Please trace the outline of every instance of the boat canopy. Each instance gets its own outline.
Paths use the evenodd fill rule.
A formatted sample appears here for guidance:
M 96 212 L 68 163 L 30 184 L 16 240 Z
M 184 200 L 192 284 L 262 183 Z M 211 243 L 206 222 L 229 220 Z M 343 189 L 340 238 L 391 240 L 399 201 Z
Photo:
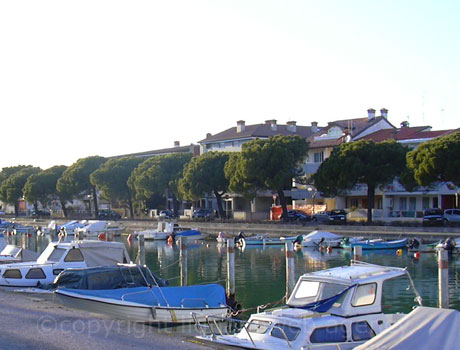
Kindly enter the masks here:
M 434 349 L 455 350 L 459 348 L 458 341 L 458 333 L 460 329 L 460 311 L 448 309 L 442 309 L 426 307 L 418 307 L 401 319 L 392 326 L 388 328 L 367 342 L 355 348 L 355 350 L 378 350 L 382 349 L 391 350 L 411 350 L 415 349 L 422 350 Z
M 226 304 L 225 290 L 221 285 L 215 284 L 209 284 L 205 285 L 200 285 L 181 287 L 156 287 L 150 288 L 146 287 L 128 288 L 105 290 L 59 289 L 70 295 L 84 297 L 97 300 L 102 298 L 119 302 L 139 304 L 143 306 L 178 307 L 200 308 L 213 307 L 221 307 Z
M 383 281 L 408 274 L 406 270 L 402 268 L 375 265 L 362 262 L 353 261 L 350 266 L 339 267 L 305 274 L 300 277 L 287 303 L 288 306 L 296 308 L 307 308 L 313 311 L 324 312 L 324 309 L 333 314 L 340 316 L 350 316 L 382 312 L 381 304 Z
M 125 263 L 129 262 L 129 256 L 123 243 L 119 242 L 110 242 L 91 240 L 85 240 L 83 241 L 78 241 L 55 243 L 50 243 L 37 260 L 37 263 L 42 264 L 49 262 L 57 262 L 63 256 L 66 251 L 73 249 L 79 249 L 88 267 L 115 265 L 118 263 Z
M 319 231 L 315 230 L 306 235 L 305 235 L 303 239 L 305 240 L 322 239 L 322 238 L 327 239 L 340 239 L 344 237 L 341 235 L 337 235 L 337 234 L 326 231 Z

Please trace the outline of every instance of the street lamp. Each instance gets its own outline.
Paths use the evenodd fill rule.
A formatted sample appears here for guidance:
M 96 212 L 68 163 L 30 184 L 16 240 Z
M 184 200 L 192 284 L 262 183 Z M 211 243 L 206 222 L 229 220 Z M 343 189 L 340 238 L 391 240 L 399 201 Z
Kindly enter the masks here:
M 313 209 L 312 211 L 314 216 L 315 212 L 315 197 L 317 193 L 317 192 L 316 188 L 310 186 L 308 187 L 307 188 L 307 189 L 310 193 L 312 197 Z

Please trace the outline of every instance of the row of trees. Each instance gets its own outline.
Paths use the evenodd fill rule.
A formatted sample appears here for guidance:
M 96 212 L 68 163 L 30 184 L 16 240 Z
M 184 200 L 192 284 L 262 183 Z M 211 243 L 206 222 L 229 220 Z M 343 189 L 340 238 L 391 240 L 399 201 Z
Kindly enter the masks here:
M 225 218 L 222 202 L 222 195 L 230 190 L 252 199 L 259 190 L 270 190 L 278 193 L 285 209 L 286 203 L 283 191 L 289 189 L 293 178 L 301 174 L 301 165 L 307 154 L 308 144 L 306 140 L 300 137 L 276 136 L 266 140 L 255 140 L 245 144 L 241 153 L 210 152 L 193 158 L 191 154 L 174 154 L 158 156 L 146 159 L 131 157 L 106 159 L 97 155 L 80 159 L 69 167 L 56 166 L 46 170 L 30 166 L 19 166 L 4 168 L 0 174 L 0 200 L 15 206 L 15 215 L 19 214 L 18 201 L 23 197 L 37 209 L 40 202 L 44 207 L 52 200 L 59 200 L 65 216 L 67 216 L 66 202 L 88 196 L 92 197 L 96 218 L 98 214 L 98 192 L 104 199 L 125 204 L 129 208 L 130 216 L 134 217 L 134 200 L 141 201 L 145 207 L 155 206 L 161 200 L 172 199 L 174 211 L 177 215 L 180 199 L 194 201 L 204 197 L 205 193 L 213 193 L 217 200 L 219 214 Z
M 227 192 L 238 193 L 249 199 L 254 198 L 259 191 L 271 191 L 279 196 L 284 213 L 287 205 L 283 191 L 291 189 L 292 179 L 304 177 L 301 167 L 307 156 L 309 145 L 305 138 L 279 135 L 266 139 L 253 140 L 243 145 L 241 152 L 209 152 L 193 159 L 191 154 L 174 154 L 145 158 L 126 157 L 108 159 L 96 156 L 80 159 L 69 167 L 57 166 L 44 170 L 31 166 L 4 167 L 0 173 L 0 200 L 15 206 L 15 214 L 19 215 L 18 200 L 23 197 L 37 208 L 39 201 L 44 207 L 52 200 L 59 200 L 65 216 L 67 216 L 66 202 L 90 195 L 93 201 L 95 215 L 98 215 L 98 192 L 105 199 L 122 204 L 129 208 L 130 216 L 134 217 L 134 200 L 141 201 L 146 208 L 156 207 L 161 201 L 172 199 L 174 211 L 178 211 L 179 199 L 194 201 L 204 197 L 206 193 L 213 193 L 216 199 L 220 216 L 225 217 L 222 202 L 222 195 Z M 417 150 L 409 152 L 408 148 L 394 141 L 377 143 L 365 140 L 343 144 L 336 148 L 310 180 L 324 196 L 343 195 L 358 184 L 366 184 L 368 189 L 368 222 L 372 222 L 372 212 L 376 188 L 392 181 L 396 176 L 409 192 L 419 185 L 428 186 L 438 181 L 450 181 L 460 187 L 460 132 L 422 144 Z
M 368 223 L 372 222 L 372 212 L 376 188 L 384 186 L 397 177 L 399 181 L 408 191 L 412 191 L 418 186 L 430 186 L 440 181 L 451 182 L 460 188 L 460 133 L 457 132 L 444 137 L 425 142 L 412 152 L 405 146 L 392 140 L 378 143 L 368 140 L 364 140 L 342 144 L 333 151 L 330 157 L 325 160 L 312 178 L 318 190 L 326 196 L 344 195 L 358 184 L 366 184 L 368 201 Z

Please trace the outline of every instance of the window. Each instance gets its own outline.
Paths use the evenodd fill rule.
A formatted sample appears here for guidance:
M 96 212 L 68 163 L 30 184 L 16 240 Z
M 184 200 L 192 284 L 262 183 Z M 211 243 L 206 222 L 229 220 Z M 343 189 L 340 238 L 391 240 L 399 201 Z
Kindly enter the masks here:
M 352 323 L 352 338 L 354 341 L 358 341 L 367 340 L 375 336 L 375 332 L 373 330 L 366 321 L 360 321 L 362 322 L 358 322 Z
M 360 306 L 369 305 L 373 304 L 375 300 L 376 296 L 376 283 L 369 283 L 371 284 L 366 284 L 358 286 L 356 290 L 354 297 L 353 295 L 352 305 L 356 307 Z
M 25 277 L 27 279 L 42 279 L 46 278 L 46 277 L 42 269 L 40 268 L 33 268 L 29 270 Z
M 66 251 L 66 249 L 59 248 L 55 248 L 49 256 L 47 260 L 47 261 L 54 262 L 59 262 L 61 258 L 64 254 Z
M 318 152 L 314 153 L 314 162 L 316 163 L 320 163 L 324 161 L 324 153 L 322 152 Z
M 433 203 L 432 207 L 434 208 L 438 208 L 438 197 L 433 197 Z
M 294 341 L 297 337 L 300 332 L 300 328 L 289 326 L 282 324 L 275 324 L 275 325 L 271 333 L 271 336 L 282 339 L 286 339 L 289 341 Z
M 415 211 L 416 209 L 416 198 L 414 197 L 409 197 L 409 211 Z
M 57 275 L 55 276 L 60 275 L 58 274 L 64 270 L 65 269 L 53 269 L 53 275 Z
M 311 343 L 323 343 L 342 342 L 346 342 L 346 329 L 345 325 L 337 325 L 335 326 L 319 328 L 315 329 L 310 337 Z
M 406 210 L 407 208 L 407 198 L 405 197 L 400 197 L 399 200 L 399 209 L 402 210 Z
M 21 279 L 22 277 L 22 275 L 19 269 L 12 269 L 10 270 L 6 270 L 3 274 L 3 278 L 17 279 Z
M 80 250 L 81 249 L 76 248 L 69 250 L 69 251 L 67 255 L 64 260 L 66 262 L 77 262 L 84 261 L 84 258 Z
M 258 320 L 254 320 L 252 321 L 251 321 L 247 328 L 248 332 L 252 333 L 263 334 L 267 331 L 270 326 L 271 322 L 267 321 Z
M 295 293 L 295 298 L 310 298 L 316 296 L 318 293 L 320 283 L 315 281 L 302 281 Z
M 423 207 L 422 209 L 424 210 L 430 208 L 430 198 L 428 197 L 423 197 L 422 202 L 422 207 Z

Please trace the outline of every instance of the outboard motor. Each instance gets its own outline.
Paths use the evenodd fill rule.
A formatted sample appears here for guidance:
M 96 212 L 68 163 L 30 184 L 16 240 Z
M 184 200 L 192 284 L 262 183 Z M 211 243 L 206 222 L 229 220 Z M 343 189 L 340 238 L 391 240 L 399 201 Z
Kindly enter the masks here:
M 418 249 L 421 243 L 419 239 L 417 238 L 413 238 L 409 240 L 407 245 L 409 249 Z
M 452 253 L 455 248 L 456 244 L 455 240 L 449 237 L 443 243 L 443 248 L 449 252 L 450 253 Z

